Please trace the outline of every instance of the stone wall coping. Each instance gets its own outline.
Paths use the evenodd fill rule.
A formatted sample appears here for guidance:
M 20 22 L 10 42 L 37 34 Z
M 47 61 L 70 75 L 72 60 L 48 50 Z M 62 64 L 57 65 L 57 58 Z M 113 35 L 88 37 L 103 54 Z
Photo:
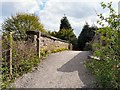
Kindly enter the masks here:
M 70 43 L 68 41 L 57 38 L 50 35 L 48 35 L 39 31 L 35 30 L 32 30 L 25 32 L 29 35 L 38 35 L 36 34 L 41 33 L 41 36 L 49 38 L 53 40 L 62 41 L 60 42 Z

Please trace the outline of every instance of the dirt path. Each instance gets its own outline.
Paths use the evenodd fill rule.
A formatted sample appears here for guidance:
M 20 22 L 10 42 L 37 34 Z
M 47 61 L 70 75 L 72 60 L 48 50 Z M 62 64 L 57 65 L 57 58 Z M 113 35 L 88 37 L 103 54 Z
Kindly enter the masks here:
M 84 66 L 83 64 L 89 54 L 89 52 L 85 51 L 63 51 L 58 53 L 52 54 L 46 58 L 47 59 L 42 62 L 41 62 L 37 70 L 31 73 L 26 74 L 23 76 L 17 79 L 13 85 L 17 87 L 18 88 L 78 88 L 89 87 L 89 88 L 93 86 L 93 83 L 94 79 L 92 75 L 90 73 Z

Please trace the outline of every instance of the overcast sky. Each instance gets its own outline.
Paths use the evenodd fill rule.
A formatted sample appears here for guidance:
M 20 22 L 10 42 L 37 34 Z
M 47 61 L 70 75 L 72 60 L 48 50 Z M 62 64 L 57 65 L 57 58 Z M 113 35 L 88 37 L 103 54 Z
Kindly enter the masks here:
M 83 26 L 84 26 L 85 22 L 88 22 L 90 25 L 95 24 L 97 25 L 96 22 L 98 19 L 96 12 L 99 13 L 105 13 L 103 14 L 107 16 L 108 10 L 103 10 L 100 5 L 100 2 L 105 1 L 103 2 L 107 2 L 106 3 L 111 1 L 113 2 L 113 6 L 116 11 L 118 11 L 118 3 L 120 0 L 4 0 L 0 1 L 0 8 L 1 12 L 0 17 L 0 25 L 4 20 L 4 19 L 11 16 L 11 15 L 15 15 L 15 13 L 22 12 L 33 13 L 40 17 L 40 22 L 45 26 L 43 27 L 47 30 L 53 31 L 57 31 L 59 30 L 60 22 L 61 18 L 66 14 L 71 25 L 74 30 L 74 32 L 77 36 L 79 35 L 81 31 Z

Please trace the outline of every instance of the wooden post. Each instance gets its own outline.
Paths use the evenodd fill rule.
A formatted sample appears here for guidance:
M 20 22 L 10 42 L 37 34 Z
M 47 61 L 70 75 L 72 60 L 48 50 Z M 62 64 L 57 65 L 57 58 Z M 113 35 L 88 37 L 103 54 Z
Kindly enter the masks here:
M 9 42 L 10 47 L 9 45 L 10 48 L 9 49 L 9 55 L 10 53 L 9 58 L 10 69 L 10 73 L 12 76 L 12 32 L 10 32 L 9 37 L 10 42 L 9 40 L 10 44 Z
M 40 57 L 40 39 L 41 33 L 40 30 L 37 34 L 37 53 L 39 59 Z

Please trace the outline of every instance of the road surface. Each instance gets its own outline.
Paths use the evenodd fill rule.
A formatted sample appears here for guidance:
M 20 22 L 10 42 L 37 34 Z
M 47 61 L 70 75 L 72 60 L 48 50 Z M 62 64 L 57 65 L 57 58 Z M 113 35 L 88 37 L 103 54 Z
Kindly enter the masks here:
M 12 85 L 18 88 L 87 88 L 92 88 L 94 86 L 93 84 L 95 80 L 91 73 L 87 70 L 83 64 L 87 59 L 87 58 L 90 53 L 87 51 L 65 51 L 57 53 L 56 53 L 49 55 L 46 59 L 42 61 L 38 67 L 38 69 L 31 73 L 26 74 L 16 80 Z

